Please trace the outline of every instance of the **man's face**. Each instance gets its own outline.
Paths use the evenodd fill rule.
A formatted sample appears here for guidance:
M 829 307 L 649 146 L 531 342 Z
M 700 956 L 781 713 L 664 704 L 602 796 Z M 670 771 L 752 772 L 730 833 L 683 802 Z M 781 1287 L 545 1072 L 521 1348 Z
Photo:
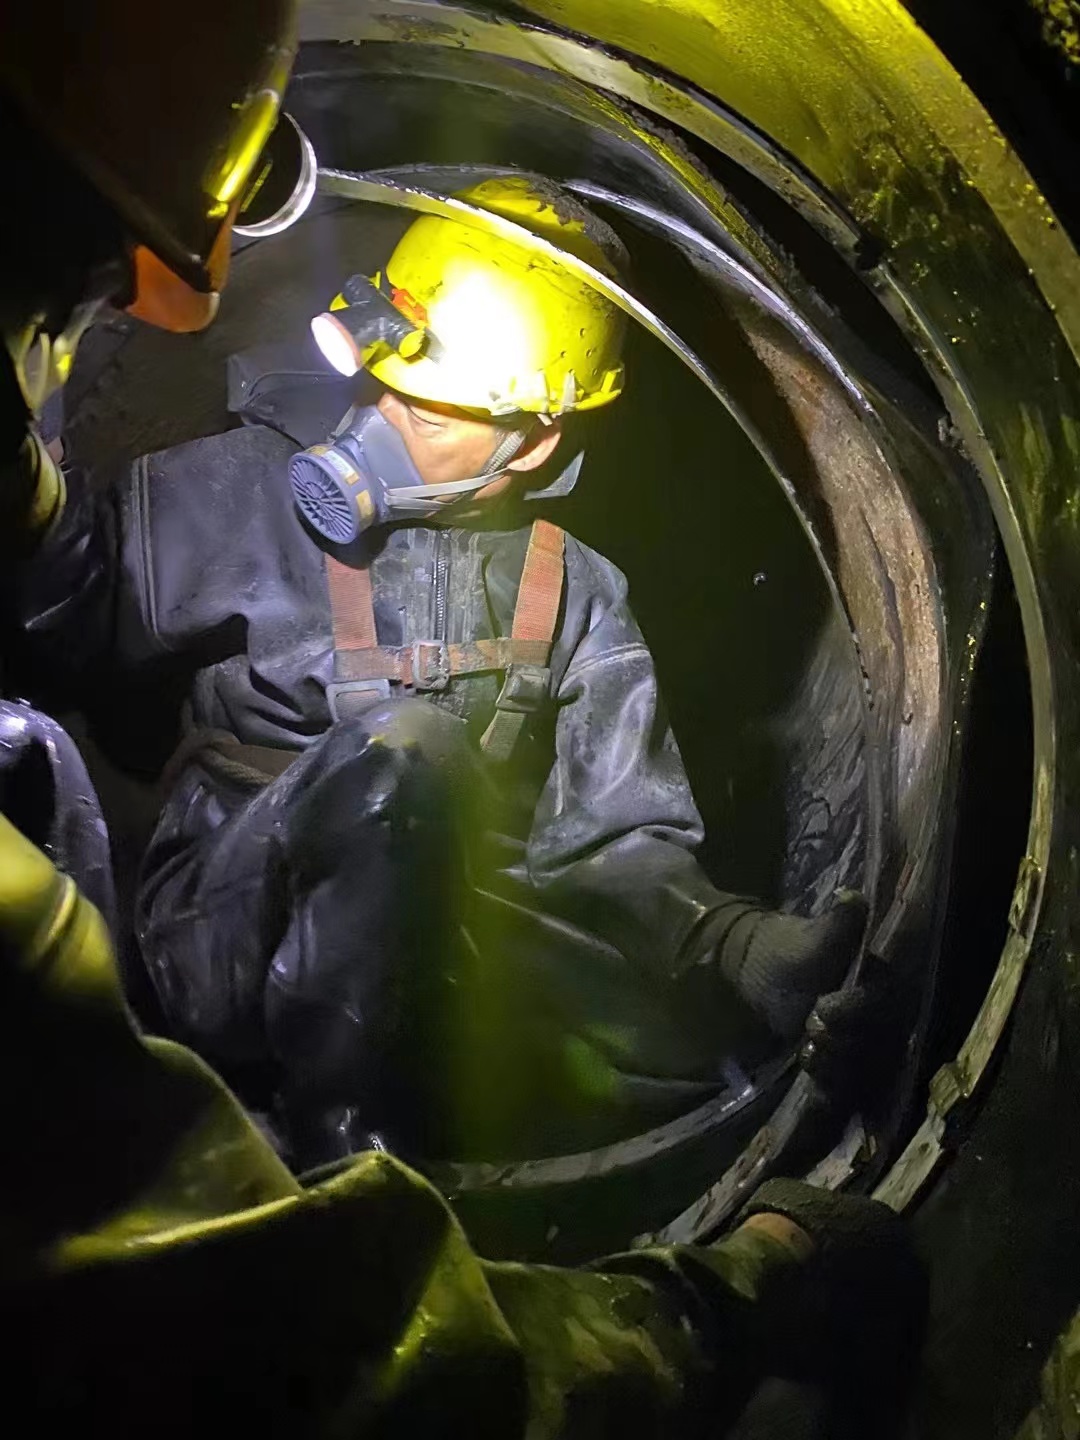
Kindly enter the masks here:
M 501 428 L 448 406 L 423 403 L 385 391 L 376 405 L 383 416 L 401 435 L 409 455 L 424 483 L 430 485 L 449 483 L 472 478 L 481 474 L 503 436 Z M 544 462 L 558 443 L 559 425 L 536 427 L 506 469 L 515 472 L 532 470 Z M 490 499 L 502 493 L 512 482 L 512 475 L 508 473 L 495 477 L 491 483 L 476 493 L 476 499 Z

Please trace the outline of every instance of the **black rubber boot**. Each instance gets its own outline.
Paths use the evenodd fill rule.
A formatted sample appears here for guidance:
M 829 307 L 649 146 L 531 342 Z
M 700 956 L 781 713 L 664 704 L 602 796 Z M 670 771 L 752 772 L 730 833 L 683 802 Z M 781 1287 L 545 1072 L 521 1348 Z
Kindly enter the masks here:
M 865 899 L 854 891 L 837 892 L 836 903 L 820 917 L 805 917 L 779 912 L 750 909 L 733 924 L 720 945 L 719 967 L 743 999 L 777 1038 L 796 1039 L 819 996 L 838 988 L 857 954 L 866 923 L 868 908 Z
M 283 1076 L 280 1103 L 287 1122 L 294 1163 L 304 1170 L 361 1149 L 382 1147 L 404 1155 L 432 1152 L 438 1141 L 442 1057 L 434 1045 L 437 1004 L 452 974 L 462 846 L 455 789 L 468 775 L 464 724 L 422 701 L 376 707 L 330 732 L 317 760 L 309 762 L 305 789 L 290 800 L 282 824 L 290 919 L 266 981 L 264 1008 L 269 1041 Z

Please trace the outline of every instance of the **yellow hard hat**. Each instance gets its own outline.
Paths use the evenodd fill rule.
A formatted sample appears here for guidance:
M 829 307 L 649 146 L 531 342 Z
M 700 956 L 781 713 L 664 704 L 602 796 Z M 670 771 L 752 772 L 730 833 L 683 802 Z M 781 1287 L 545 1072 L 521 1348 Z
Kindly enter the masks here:
M 409 356 L 381 340 L 363 354 L 363 364 L 385 386 L 419 400 L 500 414 L 519 412 L 554 415 L 597 408 L 617 398 L 623 387 L 622 341 L 624 326 L 623 313 L 597 290 L 546 255 L 530 251 L 469 224 L 426 215 L 411 225 L 390 257 L 385 274 L 393 303 L 406 317 L 429 331 L 437 343 Z M 590 232 L 590 216 L 553 186 L 524 175 L 488 179 L 455 197 L 508 218 L 616 279 L 614 266 Z
M 141 0 L 62 0 L 57 4 L 9 2 L 0 7 L 0 91 L 109 202 L 134 238 L 135 313 L 174 329 L 197 329 L 210 318 L 228 265 L 230 233 L 266 167 L 265 145 L 274 129 L 296 44 L 296 0 L 191 0 L 183 7 L 150 7 Z M 293 138 L 288 125 L 279 134 L 286 149 Z M 33 210 L 33 196 L 22 198 Z

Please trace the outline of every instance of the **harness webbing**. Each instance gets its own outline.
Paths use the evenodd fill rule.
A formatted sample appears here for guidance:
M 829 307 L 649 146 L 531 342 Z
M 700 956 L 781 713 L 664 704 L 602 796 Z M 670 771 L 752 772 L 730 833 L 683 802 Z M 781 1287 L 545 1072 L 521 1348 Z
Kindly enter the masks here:
M 373 690 L 392 684 L 415 690 L 441 690 L 454 676 L 499 671 L 505 675 L 493 718 L 481 740 L 481 747 L 494 759 L 508 758 L 528 716 L 546 699 L 550 674 L 547 667 L 558 618 L 564 575 L 564 531 L 549 522 L 539 519 L 533 523 L 516 602 L 510 637 L 454 643 L 423 641 L 400 647 L 378 646 L 370 571 L 350 567 L 327 555 L 326 563 L 335 650 L 334 680 L 328 689 L 335 718 L 370 704 Z

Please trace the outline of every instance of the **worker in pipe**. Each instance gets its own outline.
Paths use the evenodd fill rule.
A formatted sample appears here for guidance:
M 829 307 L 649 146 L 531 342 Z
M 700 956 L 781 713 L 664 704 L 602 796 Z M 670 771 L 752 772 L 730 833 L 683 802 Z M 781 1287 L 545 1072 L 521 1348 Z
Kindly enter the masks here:
M 143 868 L 136 923 L 143 956 L 173 1034 L 191 1045 L 269 1115 L 290 1163 L 300 1170 L 378 1145 L 409 1157 L 509 1159 L 581 1149 L 639 1133 L 704 1100 L 728 1082 L 731 1067 L 797 1039 L 815 1000 L 845 978 L 860 940 L 866 905 L 849 894 L 818 918 L 781 914 L 715 889 L 693 857 L 703 829 L 619 570 L 536 512 L 577 477 L 591 413 L 624 390 L 621 311 L 558 261 L 451 217 L 416 219 L 377 278 L 354 277 L 312 328 L 330 361 L 346 375 L 367 368 L 382 388 L 375 404 L 352 406 L 329 441 L 301 453 L 280 430 L 256 427 L 201 439 L 138 462 L 124 484 L 103 494 L 72 480 L 67 508 L 22 574 L 24 620 L 39 650 L 78 656 L 89 680 L 104 666 L 177 672 L 188 691 L 187 734 L 170 767 L 171 789 Z M 617 281 L 622 247 L 611 228 L 545 180 L 512 174 L 487 180 L 458 198 L 567 250 Z

